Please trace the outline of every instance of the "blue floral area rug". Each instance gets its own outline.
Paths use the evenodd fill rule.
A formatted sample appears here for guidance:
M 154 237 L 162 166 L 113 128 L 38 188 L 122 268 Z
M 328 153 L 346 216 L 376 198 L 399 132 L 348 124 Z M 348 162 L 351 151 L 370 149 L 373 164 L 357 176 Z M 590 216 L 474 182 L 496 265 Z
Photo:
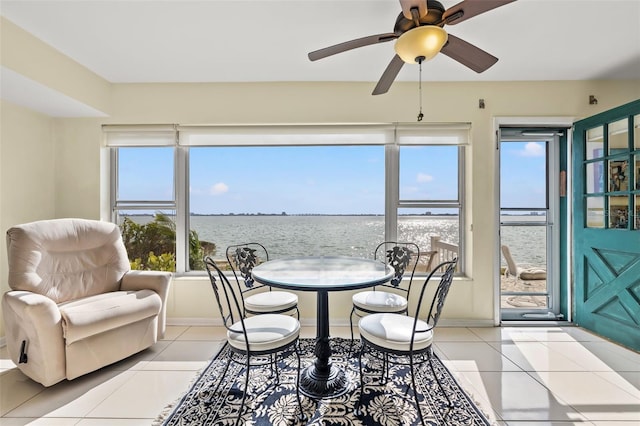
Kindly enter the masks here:
M 245 375 L 244 366 L 232 362 L 223 383 L 219 383 L 230 349 L 226 344 L 200 374 L 180 400 L 161 414 L 154 424 L 165 426 L 190 425 L 234 425 L 244 392 L 248 391 L 241 423 L 245 425 L 290 425 L 299 424 L 295 391 L 297 361 L 294 353 L 286 354 L 286 358 L 279 357 L 279 384 L 275 385 L 275 379 L 268 367 L 251 367 L 248 389 L 245 389 Z M 332 362 L 340 365 L 347 373 L 349 390 L 345 395 L 328 399 L 314 400 L 301 394 L 303 409 L 308 420 L 303 424 L 320 426 L 339 425 L 421 425 L 411 391 L 407 393 L 407 388 L 411 383 L 409 367 L 401 365 L 390 365 L 389 380 L 384 384 L 380 382 L 382 362 L 367 354 L 363 358 L 364 383 L 363 406 L 359 417 L 353 413 L 360 393 L 359 370 L 357 355 L 348 358 L 350 341 L 342 338 L 331 338 Z M 420 397 L 422 411 L 426 425 L 466 426 L 489 425 L 489 421 L 460 386 L 448 370 L 436 356 L 433 361 L 435 369 L 454 407 L 449 408 L 427 363 L 416 368 L 416 384 Z M 314 339 L 300 339 L 302 369 L 313 362 Z

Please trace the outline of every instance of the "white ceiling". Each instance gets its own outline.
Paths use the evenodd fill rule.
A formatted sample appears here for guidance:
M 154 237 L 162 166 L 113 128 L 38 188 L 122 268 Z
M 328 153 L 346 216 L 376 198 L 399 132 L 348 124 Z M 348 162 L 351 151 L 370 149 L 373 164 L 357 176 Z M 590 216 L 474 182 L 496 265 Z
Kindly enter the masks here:
M 202 1 L 114 0 L 49 0 L 35 1 L 0 0 L 0 14 L 110 82 L 162 82 L 377 81 L 394 54 L 393 41 L 360 48 L 314 62 L 308 61 L 307 52 L 341 42 L 373 34 L 391 32 L 400 8 L 398 0 L 206 0 Z M 494 81 L 623 79 L 640 78 L 640 0 L 519 0 L 458 24 L 444 27 L 447 31 L 499 57 L 498 63 L 482 74 L 477 74 L 446 56 L 440 55 L 423 65 L 423 81 Z M 404 65 L 397 81 L 418 81 L 418 66 Z M 440 0 L 447 9 L 459 0 Z

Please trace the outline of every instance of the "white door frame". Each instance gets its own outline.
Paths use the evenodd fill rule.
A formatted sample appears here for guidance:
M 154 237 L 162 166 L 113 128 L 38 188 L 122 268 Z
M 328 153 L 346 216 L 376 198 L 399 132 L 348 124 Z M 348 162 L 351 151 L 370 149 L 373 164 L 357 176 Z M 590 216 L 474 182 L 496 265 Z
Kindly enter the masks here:
M 494 117 L 493 129 L 493 133 L 496 140 L 495 159 L 495 164 L 499 164 L 499 129 L 506 126 L 515 127 L 571 128 L 576 119 L 573 117 L 498 117 Z M 494 325 L 498 327 L 501 323 L 500 280 L 500 267 L 501 263 L 500 246 L 500 239 L 496 237 L 496 242 L 494 250 Z M 494 196 L 495 202 L 494 211 L 498 213 L 494 217 L 496 229 L 500 230 L 500 199 L 499 195 L 500 183 L 500 174 L 497 168 L 494 177 Z M 571 176 L 571 132 L 567 132 L 567 176 Z M 567 225 L 570 229 L 572 213 L 571 203 L 567 203 Z M 571 180 L 567 178 L 567 185 L 566 192 L 568 198 L 572 195 Z M 568 264 L 567 271 L 566 282 L 570 284 L 571 268 L 571 264 Z M 567 242 L 567 247 L 568 253 L 572 253 L 571 239 L 569 238 Z M 568 298 L 570 304 L 571 302 L 571 286 L 568 284 Z M 571 311 L 569 308 L 567 320 L 571 321 Z

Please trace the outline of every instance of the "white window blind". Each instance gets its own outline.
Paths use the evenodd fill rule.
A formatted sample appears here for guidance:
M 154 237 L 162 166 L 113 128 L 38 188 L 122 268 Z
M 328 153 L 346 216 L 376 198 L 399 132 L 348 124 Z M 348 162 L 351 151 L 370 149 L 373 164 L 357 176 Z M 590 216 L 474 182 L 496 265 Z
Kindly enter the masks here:
M 381 124 L 359 124 L 357 125 L 263 125 L 201 126 L 179 126 L 179 144 L 186 146 L 262 146 L 285 145 L 381 145 L 393 140 L 393 126 Z
M 396 137 L 398 145 L 468 145 L 469 133 L 471 127 L 469 123 L 441 124 L 430 124 L 425 126 L 424 124 L 408 124 L 398 124 L 396 130 Z
M 177 131 L 175 125 L 103 125 L 104 141 L 105 146 L 112 147 L 160 146 L 171 146 L 176 144 L 177 140 Z
M 395 143 L 399 145 L 468 145 L 470 123 L 439 124 L 425 123 L 379 123 L 378 124 L 272 125 L 103 125 L 105 145 L 109 147 L 162 146 L 172 146 L 178 144 L 182 146 L 271 146 L 294 145 L 382 145 Z

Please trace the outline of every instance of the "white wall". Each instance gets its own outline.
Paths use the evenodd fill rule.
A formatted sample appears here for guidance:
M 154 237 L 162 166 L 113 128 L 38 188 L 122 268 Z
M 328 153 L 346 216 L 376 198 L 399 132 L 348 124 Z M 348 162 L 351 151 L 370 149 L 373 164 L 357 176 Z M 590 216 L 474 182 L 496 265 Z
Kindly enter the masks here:
M 55 217 L 55 167 L 53 135 L 53 120 L 54 119 L 2 101 L 0 108 L 0 226 L 3 234 L 10 226 L 19 223 Z M 0 248 L 0 293 L 8 291 L 7 276 L 7 252 L 3 237 Z M 4 336 L 4 325 L 3 320 L 0 324 L 0 336 Z

